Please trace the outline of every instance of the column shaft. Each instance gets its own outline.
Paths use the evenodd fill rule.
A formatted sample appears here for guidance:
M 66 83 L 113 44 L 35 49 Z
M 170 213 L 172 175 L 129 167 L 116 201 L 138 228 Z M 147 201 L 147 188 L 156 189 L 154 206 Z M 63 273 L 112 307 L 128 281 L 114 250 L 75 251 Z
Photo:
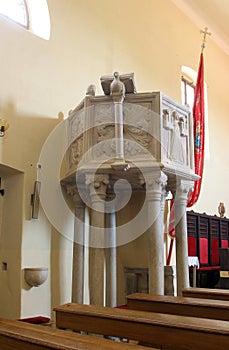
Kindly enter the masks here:
M 182 295 L 182 289 L 189 287 L 189 277 L 188 258 L 188 254 L 187 231 L 187 226 L 186 213 L 187 197 L 189 192 L 192 187 L 192 182 L 185 181 L 179 180 L 177 185 L 174 204 L 175 214 L 175 223 L 176 245 L 176 259 L 177 281 L 177 295 L 180 296 Z
M 79 303 L 83 303 L 84 278 L 84 218 L 85 208 L 83 203 L 77 201 L 75 209 L 74 239 L 73 248 L 73 260 L 72 283 L 72 302 Z
M 162 207 L 163 209 L 162 201 L 164 198 L 163 193 L 167 178 L 162 172 L 159 177 L 151 177 L 149 185 L 147 189 L 148 209 L 148 218 L 153 221 L 152 226 L 148 229 L 149 239 L 149 293 L 160 295 L 164 295 L 164 237 L 163 226 Z
M 89 249 L 89 286 L 90 300 L 90 304 L 95 305 L 104 305 L 104 261 L 105 257 L 104 248 L 97 248 L 90 246 Z M 91 214 L 90 232 L 89 241 L 90 245 L 90 241 L 95 239 L 94 235 L 96 235 L 95 231 L 92 227 L 101 227 L 102 230 L 104 226 L 104 213 L 97 211 L 99 207 L 94 204 L 92 207 Z
M 90 227 L 89 242 L 89 284 L 90 304 L 97 305 L 104 305 L 104 275 L 105 253 L 104 229 L 105 217 L 104 213 L 105 205 L 104 207 L 105 202 L 106 190 L 108 182 L 108 177 L 104 175 L 90 175 L 90 174 L 86 176 L 86 185 L 88 185 L 90 191 L 91 207 Z
M 107 223 L 109 228 L 109 237 L 107 238 L 106 261 L 106 305 L 112 307 L 117 306 L 117 259 L 116 252 L 117 254 L 116 247 L 116 214 L 117 213 L 113 212 L 107 214 Z

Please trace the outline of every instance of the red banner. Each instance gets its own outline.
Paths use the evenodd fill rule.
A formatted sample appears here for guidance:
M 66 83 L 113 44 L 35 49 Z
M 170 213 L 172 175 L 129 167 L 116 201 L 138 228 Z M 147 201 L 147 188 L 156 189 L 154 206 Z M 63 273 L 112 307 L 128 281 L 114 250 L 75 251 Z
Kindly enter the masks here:
M 187 207 L 193 206 L 198 200 L 201 188 L 203 171 L 204 159 L 204 64 L 203 53 L 201 53 L 198 72 L 196 85 L 194 94 L 193 115 L 194 151 L 195 170 L 195 174 L 199 175 L 200 179 L 194 182 L 194 190 L 189 194 L 187 203 Z M 170 237 L 175 239 L 175 223 L 174 202 L 175 201 L 171 200 L 170 207 L 170 221 L 169 225 L 168 230 Z M 172 240 L 170 246 L 169 254 L 167 260 L 167 265 L 169 265 L 171 257 L 173 244 L 173 239 Z
M 201 53 L 198 73 L 196 86 L 195 89 L 193 109 L 194 134 L 194 144 L 195 150 L 194 148 L 195 164 L 195 173 L 200 176 L 199 180 L 195 181 L 194 185 L 194 189 L 192 193 L 190 193 L 187 204 L 187 207 L 190 207 L 196 203 L 199 197 L 202 182 L 202 178 L 204 161 L 204 66 L 203 53 Z

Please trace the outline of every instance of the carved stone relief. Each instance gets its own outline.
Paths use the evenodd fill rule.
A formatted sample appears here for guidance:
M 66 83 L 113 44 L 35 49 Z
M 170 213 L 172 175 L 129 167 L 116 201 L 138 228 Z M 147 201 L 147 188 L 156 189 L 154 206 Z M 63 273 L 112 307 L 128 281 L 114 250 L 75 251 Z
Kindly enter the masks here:
M 82 109 L 81 111 L 71 112 L 70 110 L 69 114 L 69 118 L 68 131 L 69 144 L 71 143 L 79 136 L 85 131 L 85 123 L 84 112 Z
M 163 109 L 162 115 L 163 123 L 163 127 L 167 130 L 172 130 L 173 127 L 171 115 L 171 111 L 167 109 Z
M 173 111 L 172 116 L 172 121 L 173 127 L 171 131 L 171 139 L 170 144 L 171 142 L 170 159 L 173 161 L 175 161 L 181 164 L 184 164 L 185 162 L 185 158 L 186 156 L 183 147 L 180 137 L 179 117 L 177 113 Z
M 149 152 L 156 156 L 155 145 L 155 139 L 154 137 L 157 131 L 157 120 L 153 118 L 155 113 L 151 110 L 141 106 L 142 105 L 134 105 L 127 102 L 124 106 L 124 127 L 125 149 L 125 156 L 143 155 Z M 146 107 L 150 107 L 149 102 Z M 133 141 L 129 142 L 128 140 Z
M 189 129 L 188 120 L 188 114 L 180 113 L 173 109 L 167 108 L 162 110 L 162 124 L 163 128 L 162 133 L 162 150 L 163 160 L 167 159 L 169 161 L 180 164 L 182 166 L 189 166 L 189 157 L 190 157 L 188 145 L 188 127 Z
M 123 105 L 123 134 L 121 135 L 123 146 L 124 158 L 128 161 L 140 160 L 145 161 L 151 155 L 157 162 L 166 164 L 166 167 L 176 168 L 180 171 L 189 171 L 189 168 L 193 169 L 192 136 L 191 134 L 192 126 L 192 117 L 189 110 L 162 94 L 156 93 L 135 94 L 126 96 Z M 93 96 L 91 101 L 82 102 L 74 111 L 69 111 L 69 138 L 72 142 L 68 157 L 70 170 L 77 166 L 84 153 L 89 152 L 83 162 L 106 160 L 117 158 L 117 141 L 115 141 L 116 129 L 119 124 L 115 124 L 115 107 L 113 101 L 106 96 L 104 99 L 100 96 Z M 79 135 L 75 140 L 76 135 Z
M 81 135 L 81 137 L 74 141 L 71 145 L 69 151 L 69 167 L 72 168 L 72 167 L 77 165 L 79 162 L 83 154 L 83 135 Z
M 142 124 L 146 121 L 144 121 L 141 123 L 140 121 L 136 127 L 127 125 L 124 125 L 124 138 L 132 140 L 138 143 L 143 147 L 149 150 L 150 138 L 149 134 L 145 131 L 144 130 L 146 129 L 142 129 Z
M 97 142 L 100 142 L 106 140 L 111 139 L 115 137 L 115 125 L 113 124 L 105 124 L 97 126 L 96 131 L 97 133 L 96 138 Z
M 114 123 L 114 108 L 113 103 L 109 102 L 111 103 L 106 103 L 96 104 L 94 110 L 94 125 L 96 125 Z
M 95 129 L 94 144 L 98 144 L 93 151 L 93 156 L 97 159 L 105 158 L 110 157 L 115 157 L 115 145 L 112 139 L 114 139 L 115 135 L 114 112 L 113 104 L 109 103 L 97 105 L 95 107 L 94 124 L 96 125 Z M 102 142 L 102 141 L 110 140 L 112 142 Z

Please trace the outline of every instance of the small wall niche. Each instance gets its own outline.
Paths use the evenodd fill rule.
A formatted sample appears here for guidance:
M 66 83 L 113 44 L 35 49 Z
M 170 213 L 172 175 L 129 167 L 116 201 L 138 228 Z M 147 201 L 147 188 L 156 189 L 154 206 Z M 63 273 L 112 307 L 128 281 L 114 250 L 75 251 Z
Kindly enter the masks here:
M 7 271 L 8 268 L 7 263 L 8 262 L 2 262 L 2 271 Z

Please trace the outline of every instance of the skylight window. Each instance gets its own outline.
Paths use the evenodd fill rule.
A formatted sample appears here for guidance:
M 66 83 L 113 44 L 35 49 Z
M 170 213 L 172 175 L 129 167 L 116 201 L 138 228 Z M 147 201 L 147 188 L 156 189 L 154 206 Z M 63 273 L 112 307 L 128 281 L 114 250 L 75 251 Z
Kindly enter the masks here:
M 48 7 L 46 0 L 0 0 L 0 14 L 9 19 L 24 27 L 36 35 L 44 39 L 49 40 L 50 36 L 50 19 Z
M 30 27 L 29 29 L 35 34 L 40 37 L 44 39 L 49 40 L 50 36 L 50 17 L 47 2 L 46 0 L 27 0 L 27 3 L 30 15 Z
M 26 3 L 24 0 L 0 0 L 0 13 L 4 16 L 27 28 L 28 28 L 28 13 Z

